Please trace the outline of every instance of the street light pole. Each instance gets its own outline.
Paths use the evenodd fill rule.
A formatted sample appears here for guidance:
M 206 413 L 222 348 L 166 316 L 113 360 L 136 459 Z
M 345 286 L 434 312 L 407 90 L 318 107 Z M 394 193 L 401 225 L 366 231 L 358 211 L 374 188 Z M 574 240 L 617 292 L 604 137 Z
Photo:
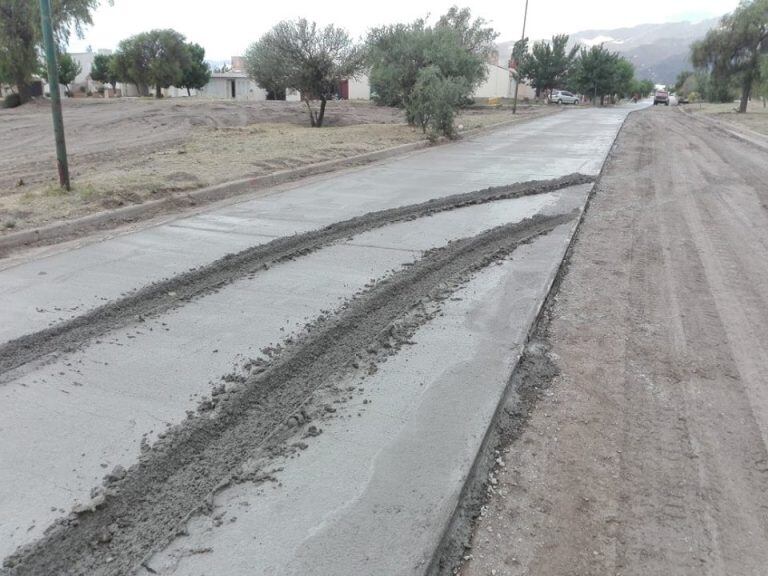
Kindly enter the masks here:
M 519 85 L 520 80 L 519 71 L 519 62 L 516 62 L 516 70 L 515 87 L 513 103 L 513 114 L 516 114 L 516 110 L 517 106 Z M 525 33 L 527 18 L 528 0 L 526 0 L 525 4 L 524 19 L 522 31 L 521 41 L 525 40 Z
M 70 182 L 64 130 L 59 83 L 58 68 L 56 58 L 56 47 L 53 34 L 50 0 L 39 0 L 43 35 L 48 74 L 55 138 L 59 179 L 61 187 L 70 191 Z

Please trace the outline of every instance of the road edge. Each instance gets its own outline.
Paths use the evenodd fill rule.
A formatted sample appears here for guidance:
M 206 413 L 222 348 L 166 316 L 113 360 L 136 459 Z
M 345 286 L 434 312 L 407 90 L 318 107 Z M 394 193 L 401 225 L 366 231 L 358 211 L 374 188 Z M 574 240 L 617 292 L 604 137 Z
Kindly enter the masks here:
M 768 136 L 762 134 L 745 127 L 739 127 L 729 122 L 723 121 L 704 114 L 687 109 L 678 107 L 679 111 L 695 121 L 715 128 L 744 143 L 752 145 L 768 151 Z
M 628 119 L 636 110 L 627 114 L 616 133 L 608 153 L 603 162 L 599 173 L 588 194 L 579 218 L 573 225 L 568 244 L 558 265 L 551 273 L 546 290 L 527 332 L 525 340 L 513 363 L 513 367 L 473 463 L 461 489 L 454 510 L 448 519 L 438 544 L 424 572 L 424 576 L 446 576 L 456 574 L 470 545 L 475 526 L 475 521 L 485 500 L 489 482 L 489 475 L 496 464 L 496 448 L 501 444 L 506 432 L 514 426 L 517 401 L 517 376 L 521 366 L 521 362 L 539 329 L 545 326 L 547 312 L 553 304 L 563 279 L 568 270 L 571 257 L 583 223 L 608 161 L 615 153 L 618 138 Z
M 186 192 L 175 193 L 160 199 L 88 215 L 78 218 L 11 233 L 0 237 L 0 259 L 6 258 L 17 249 L 55 244 L 83 237 L 91 233 L 116 227 L 132 222 L 149 219 L 173 207 L 181 217 L 184 209 L 213 203 L 252 192 L 347 168 L 358 167 L 433 147 L 451 144 L 468 137 L 490 132 L 509 125 L 524 123 L 562 111 L 558 110 L 552 113 L 538 115 L 520 120 L 513 118 L 482 127 L 474 128 L 461 133 L 458 141 L 442 138 L 435 143 L 424 140 L 408 143 L 348 157 L 325 161 L 259 176 L 234 180 Z

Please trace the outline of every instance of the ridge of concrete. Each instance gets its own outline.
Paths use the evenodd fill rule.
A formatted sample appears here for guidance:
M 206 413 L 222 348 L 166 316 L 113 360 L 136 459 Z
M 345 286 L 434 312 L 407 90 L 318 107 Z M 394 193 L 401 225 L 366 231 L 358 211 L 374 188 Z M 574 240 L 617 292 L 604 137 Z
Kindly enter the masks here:
M 159 214 L 166 208 L 173 207 L 189 208 L 203 204 L 209 204 L 253 191 L 268 188 L 313 176 L 333 172 L 340 169 L 361 166 L 433 147 L 454 143 L 457 141 L 441 138 L 434 144 L 426 140 L 399 145 L 335 160 L 328 160 L 292 169 L 283 170 L 264 175 L 233 180 L 185 192 L 174 193 L 164 198 L 87 215 L 76 219 L 64 221 L 0 236 L 0 260 L 13 251 L 21 247 L 51 244 L 82 237 L 92 232 L 113 227 L 133 221 L 146 219 Z M 515 118 L 462 132 L 459 139 L 484 133 L 516 123 L 522 123 L 542 117 L 543 113 L 521 120 Z

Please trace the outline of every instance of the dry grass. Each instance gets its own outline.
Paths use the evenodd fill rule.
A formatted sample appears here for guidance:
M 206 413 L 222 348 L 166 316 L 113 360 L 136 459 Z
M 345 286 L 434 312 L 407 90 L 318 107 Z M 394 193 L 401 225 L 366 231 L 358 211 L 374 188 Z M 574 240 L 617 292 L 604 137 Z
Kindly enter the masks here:
M 741 114 L 737 113 L 738 103 L 715 104 L 707 103 L 698 103 L 687 105 L 688 110 L 710 116 L 722 121 L 732 123 L 737 127 L 741 126 L 762 134 L 768 135 L 768 108 L 760 101 L 754 100 L 750 102 L 746 114 Z
M 0 235 L 56 221 L 69 219 L 130 204 L 140 203 L 166 195 L 242 178 L 262 175 L 324 161 L 344 158 L 425 139 L 423 134 L 398 120 L 395 112 L 368 104 L 348 105 L 335 111 L 336 124 L 316 130 L 301 124 L 301 110 L 284 109 L 276 119 L 274 104 L 263 113 L 252 105 L 240 108 L 227 103 L 225 122 L 216 117 L 204 126 L 189 122 L 190 110 L 205 116 L 222 109 L 219 103 L 187 105 L 156 104 L 160 113 L 149 117 L 146 102 L 120 102 L 113 110 L 120 114 L 121 128 L 101 143 L 86 127 L 90 109 L 102 113 L 113 111 L 105 106 L 85 108 L 81 118 L 74 109 L 70 117 L 70 130 L 82 130 L 81 150 L 75 150 L 70 159 L 73 188 L 68 194 L 60 190 L 48 160 L 41 166 L 39 162 L 27 166 L 23 158 L 9 160 L 8 173 L 14 172 L 0 187 Z M 513 119 L 510 110 L 467 110 L 457 119 L 464 131 Z M 47 128 L 45 122 L 35 124 L 37 111 L 28 110 L 17 131 L 28 137 Z M 552 112 L 544 108 L 519 110 L 518 119 Z M 152 140 L 130 147 L 132 137 L 147 138 L 148 129 Z M 180 114 L 189 126 L 180 127 Z M 45 108 L 38 114 L 49 114 Z M 157 123 L 147 127 L 148 120 Z

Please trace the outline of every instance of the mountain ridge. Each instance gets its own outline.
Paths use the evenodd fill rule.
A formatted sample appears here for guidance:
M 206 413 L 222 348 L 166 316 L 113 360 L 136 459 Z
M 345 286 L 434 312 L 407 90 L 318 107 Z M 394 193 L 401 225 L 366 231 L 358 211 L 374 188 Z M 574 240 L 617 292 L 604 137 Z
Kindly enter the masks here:
M 634 64 L 637 78 L 648 78 L 659 84 L 674 84 L 678 74 L 685 69 L 690 69 L 690 45 L 695 41 L 700 39 L 719 22 L 719 18 L 711 18 L 695 22 L 648 23 L 635 26 L 610 29 L 590 29 L 570 34 L 569 45 L 579 44 L 589 46 L 601 43 L 609 50 L 618 52 Z M 515 40 L 497 43 L 500 63 L 508 62 Z

